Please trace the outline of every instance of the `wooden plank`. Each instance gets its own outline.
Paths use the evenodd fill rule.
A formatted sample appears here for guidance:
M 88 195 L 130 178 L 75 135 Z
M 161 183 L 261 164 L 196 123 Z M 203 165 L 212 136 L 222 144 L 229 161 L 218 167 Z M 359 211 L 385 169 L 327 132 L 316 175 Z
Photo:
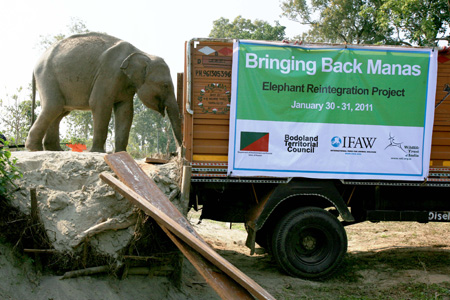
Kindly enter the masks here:
M 146 201 L 164 213 L 170 218 L 176 221 L 177 224 L 184 228 L 194 236 L 197 241 L 202 243 L 209 248 L 209 246 L 195 231 L 189 222 L 159 189 L 153 181 L 148 177 L 134 160 L 125 152 L 121 152 L 105 156 L 106 161 L 121 180 L 138 194 Z M 168 234 L 169 238 L 179 247 L 181 251 L 191 262 L 198 271 L 223 299 L 254 299 L 249 293 L 248 289 L 240 284 L 231 276 L 223 274 L 209 261 L 202 257 L 181 239 L 172 234 Z M 167 232 L 164 226 L 160 226 Z
M 450 138 L 445 137 L 441 138 L 439 137 L 433 136 L 432 141 L 432 145 L 441 146 L 450 146 Z
M 146 157 L 145 162 L 151 164 L 165 164 L 169 162 L 169 160 L 165 159 L 160 159 L 156 158 Z
M 182 226 L 189 229 L 191 231 L 199 238 L 201 238 L 195 232 L 188 220 L 181 213 L 170 201 L 166 201 L 167 197 L 139 166 L 133 158 L 126 152 L 120 152 L 104 156 L 106 162 L 116 174 L 120 180 L 133 190 L 155 206 L 164 213 L 178 222 Z
M 211 262 L 221 270 L 246 289 L 258 299 L 276 299 L 255 282 L 226 260 L 219 255 L 202 240 L 198 238 L 192 227 L 186 228 L 180 225 L 178 220 L 176 221 L 160 210 L 151 203 L 108 173 L 101 173 L 100 177 L 117 191 L 141 209 L 147 214 L 157 221 L 159 225 L 169 230 L 181 240 L 194 249 L 201 255 Z M 152 197 L 152 202 L 160 202 L 159 195 L 160 191 L 157 187 L 156 189 L 148 191 L 151 194 L 156 191 Z M 165 196 L 164 202 L 170 202 Z
M 214 140 L 212 139 L 219 140 L 224 140 L 228 142 L 229 133 L 228 132 L 218 131 L 194 131 L 194 139 L 197 140 L 195 139 Z
M 177 73 L 177 102 L 180 114 L 183 110 L 183 89 L 184 73 Z
M 152 202 L 152 195 L 156 193 L 158 199 L 164 199 L 156 202 L 156 207 L 164 211 L 181 225 L 186 226 L 190 224 L 173 204 L 165 198 L 165 196 L 136 163 L 126 152 L 122 152 L 106 156 L 105 159 L 108 164 L 118 176 L 121 180 L 149 202 Z M 222 299 L 254 299 L 249 292 L 227 275 L 221 273 L 213 264 L 206 260 L 184 242 L 171 233 L 163 226 L 161 226 L 168 236 L 192 264 L 205 279 L 208 284 L 215 290 Z M 196 238 L 201 239 L 192 228 L 191 231 L 196 234 Z M 149 189 L 154 193 L 149 193 Z
M 212 263 L 205 259 L 196 251 L 163 226 L 160 226 L 163 230 L 186 257 L 193 265 L 206 281 L 217 293 L 222 299 L 227 299 L 231 300 L 238 299 L 254 299 L 254 297 L 245 289 L 230 277 L 215 267 Z
M 204 125 L 194 125 L 194 138 L 203 134 L 213 133 L 214 134 L 224 134 L 224 136 L 220 138 L 222 139 L 228 139 L 229 127 L 228 125 L 220 125 L 206 124 Z
M 200 155 L 228 155 L 228 146 L 226 145 L 221 145 L 223 146 L 217 145 L 202 145 L 200 146 L 194 146 L 193 150 L 193 156 Z
M 194 140 L 222 140 L 227 143 L 228 143 L 228 141 L 229 133 L 227 132 L 219 131 L 221 130 L 216 131 L 212 130 L 208 131 L 200 131 L 196 130 L 198 131 L 194 131 Z
M 217 115 L 211 114 L 195 114 L 194 112 L 195 118 L 194 123 L 196 123 L 198 119 L 199 120 L 205 119 L 208 120 L 218 120 L 229 121 L 229 114 L 215 114 Z
M 210 115 L 207 119 L 207 117 L 203 115 L 204 116 L 196 116 L 195 120 L 194 121 L 194 125 L 199 125 L 206 124 L 206 125 L 210 124 L 217 125 L 221 125 L 230 126 L 230 118 L 228 117 L 224 119 L 217 118 L 222 116 L 214 116 L 214 119 L 212 119 Z
M 183 107 L 181 111 L 180 111 L 183 117 L 183 145 L 184 147 L 182 153 L 184 154 L 183 157 L 189 161 L 193 160 L 192 159 L 192 153 L 193 137 L 192 133 L 193 119 L 193 115 L 188 112 L 188 107 L 190 107 L 188 101 L 188 85 L 191 83 L 187 81 L 188 77 L 186 74 L 188 74 L 187 57 L 185 57 L 184 74 L 185 74 L 183 82 Z M 187 41 L 185 44 L 185 55 L 187 55 L 187 47 L 191 47 Z
M 448 151 L 432 151 L 431 154 L 431 160 L 450 160 L 450 152 Z
M 435 120 L 435 124 L 433 129 L 433 133 L 436 132 L 446 132 L 448 134 L 450 131 L 450 121 L 445 121 Z

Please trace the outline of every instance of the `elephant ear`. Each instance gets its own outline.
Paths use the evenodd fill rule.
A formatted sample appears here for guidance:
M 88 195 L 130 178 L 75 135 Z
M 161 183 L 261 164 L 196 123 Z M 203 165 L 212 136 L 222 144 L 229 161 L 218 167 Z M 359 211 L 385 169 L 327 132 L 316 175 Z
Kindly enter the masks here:
M 135 87 L 139 89 L 145 81 L 149 66 L 151 61 L 149 57 L 144 55 L 140 53 L 132 53 L 123 61 L 120 68 L 132 82 Z

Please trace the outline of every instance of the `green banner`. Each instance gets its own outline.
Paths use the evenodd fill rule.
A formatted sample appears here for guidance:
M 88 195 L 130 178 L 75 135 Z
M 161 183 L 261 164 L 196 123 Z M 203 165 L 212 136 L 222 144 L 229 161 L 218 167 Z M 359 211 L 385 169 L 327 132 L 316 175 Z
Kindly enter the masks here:
M 430 160 L 437 72 L 437 52 L 430 48 L 382 46 L 337 45 L 291 45 L 259 41 L 235 41 L 233 48 L 233 57 L 228 166 L 228 175 L 233 176 L 260 176 L 326 178 L 337 179 L 422 181 L 427 177 Z
M 426 106 L 427 82 L 430 61 L 429 52 L 396 50 L 392 51 L 354 48 L 350 49 L 286 47 L 248 43 L 240 43 L 238 64 L 239 72 L 237 91 L 238 104 L 236 114 L 237 119 L 248 120 L 343 124 L 423 127 Z

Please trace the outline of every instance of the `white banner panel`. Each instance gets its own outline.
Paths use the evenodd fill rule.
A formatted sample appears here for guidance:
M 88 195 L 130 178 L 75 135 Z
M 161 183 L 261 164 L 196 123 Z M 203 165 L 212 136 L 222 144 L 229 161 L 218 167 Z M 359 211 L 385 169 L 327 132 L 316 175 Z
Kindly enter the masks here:
M 429 49 L 364 47 L 354 48 L 330 47 L 304 47 L 259 43 L 251 41 L 237 41 L 234 48 L 228 172 L 230 176 L 262 176 L 352 179 L 421 180 L 428 176 L 436 81 L 436 67 L 437 53 Z

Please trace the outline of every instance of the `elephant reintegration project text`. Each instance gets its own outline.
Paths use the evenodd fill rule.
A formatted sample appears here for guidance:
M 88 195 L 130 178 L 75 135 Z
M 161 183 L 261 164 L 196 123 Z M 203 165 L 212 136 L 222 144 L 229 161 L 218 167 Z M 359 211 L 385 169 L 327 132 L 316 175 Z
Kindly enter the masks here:
M 133 115 L 133 98 L 136 93 L 141 101 L 148 107 L 164 115 L 166 110 L 171 122 L 175 138 L 179 147 L 182 143 L 180 114 L 175 96 L 174 89 L 168 66 L 162 58 L 144 53 L 129 43 L 108 35 L 97 33 L 89 33 L 72 36 L 57 43 L 47 50 L 39 60 L 34 70 L 33 78 L 40 95 L 42 111 L 30 130 L 25 146 L 31 151 L 49 150 L 56 151 L 61 150 L 59 136 L 59 126 L 61 119 L 73 110 L 91 110 L 93 117 L 93 144 L 90 152 L 104 152 L 110 118 L 113 110 L 115 117 L 115 152 L 126 151 Z

